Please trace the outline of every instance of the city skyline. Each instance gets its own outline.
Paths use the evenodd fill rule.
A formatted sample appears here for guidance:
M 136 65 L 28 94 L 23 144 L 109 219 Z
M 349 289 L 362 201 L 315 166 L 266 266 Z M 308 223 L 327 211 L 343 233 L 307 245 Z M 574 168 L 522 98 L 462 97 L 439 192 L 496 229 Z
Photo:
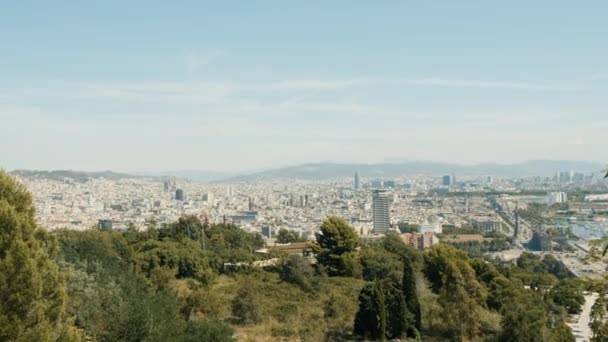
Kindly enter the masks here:
M 603 16 L 608 5 L 600 0 L 584 5 L 543 1 L 532 3 L 521 1 L 502 5 L 478 3 L 438 4 L 336 4 L 291 6 L 278 2 L 234 8 L 202 2 L 150 6 L 146 3 L 105 3 L 92 10 L 81 5 L 11 3 L 3 8 L 5 15 L 0 36 L 4 43 L 0 50 L 0 118 L 11 125 L 0 138 L 2 168 L 144 171 L 196 169 L 239 172 L 322 161 L 375 163 L 394 159 L 431 160 L 463 163 L 494 162 L 506 163 L 532 159 L 601 160 L 604 156 L 608 78 L 607 48 L 603 41 L 607 31 Z
M 402 341 L 608 341 L 608 160 L 606 154 L 608 123 L 607 1 L 515 0 L 507 2 L 473 1 L 262 1 L 246 2 L 109 0 L 93 2 L 23 0 L 3 3 L 0 24 L 0 221 L 0 341 Z

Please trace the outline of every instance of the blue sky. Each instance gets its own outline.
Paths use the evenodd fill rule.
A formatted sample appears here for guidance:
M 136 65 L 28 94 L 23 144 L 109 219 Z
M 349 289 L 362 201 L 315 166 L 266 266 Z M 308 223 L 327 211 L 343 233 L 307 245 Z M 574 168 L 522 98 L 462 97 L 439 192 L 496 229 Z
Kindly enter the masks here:
M 533 159 L 605 160 L 608 128 L 608 23 L 605 19 L 608 7 L 606 1 L 511 1 L 507 2 L 473 1 L 331 1 L 301 3 L 281 1 L 224 1 L 221 5 L 199 1 L 101 1 L 94 5 L 71 1 L 38 2 L 18 1 L 0 4 L 0 118 L 5 128 L 0 136 L 0 167 L 19 168 L 143 171 L 185 169 L 227 170 L 238 171 L 318 161 L 375 162 L 401 160 L 432 160 L 466 163 L 493 161 L 512 162 Z

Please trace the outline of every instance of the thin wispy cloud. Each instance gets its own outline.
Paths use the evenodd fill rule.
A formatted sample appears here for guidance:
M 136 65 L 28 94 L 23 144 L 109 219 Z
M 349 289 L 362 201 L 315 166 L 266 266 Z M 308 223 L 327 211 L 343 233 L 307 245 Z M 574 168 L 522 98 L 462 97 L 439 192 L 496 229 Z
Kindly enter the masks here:
M 462 79 L 435 78 L 419 78 L 421 79 L 396 80 L 397 83 L 401 83 L 407 85 L 436 86 L 441 87 L 474 88 L 510 89 L 511 90 L 560 90 L 575 89 L 574 85 L 556 84 L 548 84 L 523 82 L 501 81 L 472 80 Z
M 598 73 L 600 74 L 591 75 L 585 78 L 584 80 L 586 81 L 593 82 L 604 81 L 608 81 L 608 73 Z
M 208 48 L 203 50 L 190 51 L 186 51 L 184 54 L 185 67 L 187 74 L 192 75 L 197 73 L 223 56 L 227 54 L 224 50 L 217 48 Z
M 441 87 L 519 90 L 542 90 L 546 91 L 561 90 L 580 90 L 586 86 L 582 84 L 567 83 L 551 84 L 505 81 L 492 81 L 457 79 L 430 77 L 426 78 L 411 78 L 363 77 L 356 79 L 296 79 L 276 81 L 252 82 L 226 81 L 180 81 L 170 82 L 166 81 L 150 82 L 47 82 L 22 87 L 16 86 L 12 87 L 6 91 L 21 94 L 33 94 L 54 96 L 91 97 L 110 98 L 126 100 L 147 100 L 154 101 L 160 99 L 195 100 L 205 102 L 210 99 L 242 94 L 260 95 L 266 93 L 287 95 L 286 102 L 298 102 L 322 93 L 359 88 L 372 90 L 378 87 L 384 87 L 397 89 L 403 87 Z M 203 62 L 192 62 L 191 70 L 195 70 L 201 66 Z M 4 97 L 9 98 L 8 93 Z

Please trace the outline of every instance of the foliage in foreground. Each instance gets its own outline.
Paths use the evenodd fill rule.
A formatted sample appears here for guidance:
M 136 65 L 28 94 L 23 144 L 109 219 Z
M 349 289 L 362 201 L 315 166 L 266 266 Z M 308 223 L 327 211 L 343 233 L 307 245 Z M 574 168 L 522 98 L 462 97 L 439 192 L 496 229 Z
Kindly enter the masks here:
M 228 341 L 297 340 L 306 341 L 407 338 L 425 340 L 482 341 L 573 341 L 572 333 L 565 323 L 566 314 L 580 312 L 583 285 L 556 258 L 523 254 L 517 265 L 505 265 L 474 258 L 451 246 L 440 244 L 423 253 L 406 246 L 397 235 L 390 234 L 376 242 L 362 244 L 354 230 L 343 219 L 331 217 L 324 222 L 314 248 L 317 265 L 300 256 L 284 257 L 267 269 L 254 268 L 250 263 L 263 257 L 254 252 L 263 245 L 260 235 L 245 232 L 233 225 L 208 225 L 193 217 L 184 217 L 175 223 L 141 232 L 132 229 L 122 232 L 97 231 L 61 231 L 50 235 L 35 225 L 30 195 L 10 177 L 0 172 L 0 339 L 12 341 L 45 340 L 77 341 L 83 339 L 102 341 Z M 605 327 L 603 323 L 602 299 L 594 309 L 597 338 Z M 226 263 L 244 265 L 235 269 L 225 268 Z

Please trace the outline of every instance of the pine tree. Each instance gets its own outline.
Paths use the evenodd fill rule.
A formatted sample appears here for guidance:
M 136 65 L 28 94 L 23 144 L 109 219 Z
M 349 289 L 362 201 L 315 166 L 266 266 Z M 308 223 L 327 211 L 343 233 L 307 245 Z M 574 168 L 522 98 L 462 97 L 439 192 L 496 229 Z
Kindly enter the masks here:
M 353 264 L 359 265 L 356 261 L 353 256 L 356 249 L 360 243 L 359 238 L 354 230 L 344 219 L 337 217 L 330 217 L 325 220 L 320 228 L 320 232 L 317 236 L 317 245 L 313 246 L 319 264 L 324 266 L 330 276 L 351 276 L 357 273 L 353 268 Z
M 473 297 L 471 297 L 467 291 L 467 281 L 456 264 L 450 261 L 446 268 L 446 273 L 443 280 L 443 286 L 440 291 L 439 302 L 443 307 L 443 318 L 453 340 L 456 341 L 464 341 L 471 340 L 478 334 L 480 327 L 480 314 L 478 305 Z
M 66 292 L 62 276 L 54 259 L 57 248 L 52 238 L 44 230 L 37 227 L 34 218 L 34 209 L 31 196 L 23 186 L 5 172 L 0 170 L 0 340 L 21 341 L 74 340 L 78 338 L 73 329 L 64 323 Z

